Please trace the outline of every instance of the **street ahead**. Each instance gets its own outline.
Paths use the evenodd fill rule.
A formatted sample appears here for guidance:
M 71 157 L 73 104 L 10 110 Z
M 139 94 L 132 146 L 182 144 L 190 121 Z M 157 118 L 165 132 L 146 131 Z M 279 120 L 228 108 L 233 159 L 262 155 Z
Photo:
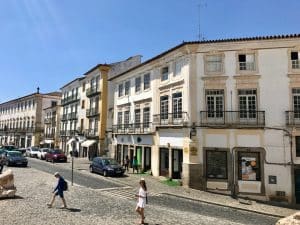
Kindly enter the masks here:
M 278 218 L 268 216 L 255 213 L 238 210 L 204 203 L 194 200 L 190 200 L 159 193 L 151 193 L 149 199 L 149 204 L 146 209 L 147 218 L 150 225 L 152 221 L 157 221 L 152 224 L 253 224 L 258 225 L 271 224 L 275 224 Z M 105 206 L 99 207 L 99 203 L 96 198 L 90 199 L 85 209 L 85 213 L 92 215 L 116 216 L 114 212 L 120 216 L 127 211 L 125 210 L 117 211 L 111 210 L 117 201 L 118 205 L 116 208 L 127 209 L 129 204 L 134 205 L 136 201 L 134 197 L 136 187 L 129 187 L 115 181 L 123 178 L 108 178 L 87 173 L 86 172 L 74 171 L 74 183 L 84 187 L 90 188 L 97 192 L 99 200 L 106 196 L 109 200 L 105 202 Z M 59 171 L 67 180 L 71 181 L 71 169 L 60 165 L 61 164 L 53 164 L 35 159 L 29 159 L 31 167 L 47 173 L 52 174 L 56 171 Z M 86 198 L 86 196 L 78 194 L 78 198 Z M 129 212 L 135 216 L 131 208 Z M 110 210 L 102 210 L 106 208 Z M 188 222 L 185 218 L 188 218 Z

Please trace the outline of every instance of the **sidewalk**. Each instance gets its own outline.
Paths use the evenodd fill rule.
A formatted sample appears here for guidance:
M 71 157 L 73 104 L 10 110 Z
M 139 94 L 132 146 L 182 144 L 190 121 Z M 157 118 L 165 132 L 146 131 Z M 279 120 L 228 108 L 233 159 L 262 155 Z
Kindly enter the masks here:
M 108 178 L 117 183 L 123 184 L 127 186 L 133 186 L 133 187 L 137 185 L 141 177 L 144 177 L 147 183 L 148 188 L 149 192 L 165 194 L 170 196 L 174 196 L 207 203 L 247 211 L 256 212 L 260 214 L 277 216 L 278 217 L 284 217 L 292 214 L 298 211 L 297 210 L 265 204 L 259 203 L 254 201 L 250 201 L 251 205 L 240 203 L 238 199 L 234 199 L 229 196 L 211 193 L 193 189 L 187 188 L 180 186 L 169 186 L 161 182 L 166 178 L 158 177 L 154 177 L 150 175 L 146 174 L 132 174 L 130 169 L 130 172 L 125 174 L 127 176 L 121 177 L 114 177 Z M 89 169 L 90 161 L 85 158 L 74 158 L 74 169 L 81 171 L 85 173 L 89 173 Z M 63 164 L 59 164 L 60 166 L 71 168 L 71 157 L 68 160 L 69 163 Z

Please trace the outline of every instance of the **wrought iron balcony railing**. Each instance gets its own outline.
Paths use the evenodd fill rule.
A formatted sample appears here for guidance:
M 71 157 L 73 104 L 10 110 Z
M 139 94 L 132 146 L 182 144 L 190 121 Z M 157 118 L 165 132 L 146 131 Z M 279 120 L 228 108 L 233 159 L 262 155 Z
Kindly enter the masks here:
M 287 111 L 285 112 L 286 114 L 286 125 L 289 126 L 295 126 L 300 125 L 300 111 Z
M 51 134 L 45 134 L 45 138 L 50 139 L 54 139 L 55 135 L 54 133 L 49 133 Z
M 86 129 L 84 133 L 86 137 L 98 137 L 99 135 L 99 133 L 97 129 Z
M 153 115 L 153 125 L 158 126 L 183 126 L 188 125 L 188 123 L 189 121 L 187 112 L 178 112 L 176 113 L 171 113 L 159 114 Z
M 98 108 L 89 108 L 91 109 L 87 109 L 86 112 L 86 117 L 92 117 L 99 116 L 99 113 Z
M 94 87 L 92 87 L 87 89 L 86 92 L 86 96 L 89 97 L 90 97 L 100 94 L 100 90 L 98 86 Z
M 113 133 L 121 133 L 119 134 L 132 133 L 137 134 L 152 133 L 153 131 L 153 127 L 151 122 L 147 122 L 149 123 L 141 123 L 125 124 L 121 124 L 113 125 Z
M 78 118 L 77 112 L 71 112 L 73 113 L 69 113 L 68 116 L 68 120 L 77 120 Z
M 67 114 L 63 114 L 61 118 L 61 121 L 66 121 L 68 119 L 68 115 Z
M 72 95 L 74 96 L 69 96 L 65 98 L 64 97 L 61 101 L 61 104 L 64 105 L 71 104 L 72 103 L 80 100 L 78 95 Z
M 243 126 L 260 127 L 264 127 L 265 125 L 265 111 L 200 111 L 200 126 L 239 126 L 239 127 Z

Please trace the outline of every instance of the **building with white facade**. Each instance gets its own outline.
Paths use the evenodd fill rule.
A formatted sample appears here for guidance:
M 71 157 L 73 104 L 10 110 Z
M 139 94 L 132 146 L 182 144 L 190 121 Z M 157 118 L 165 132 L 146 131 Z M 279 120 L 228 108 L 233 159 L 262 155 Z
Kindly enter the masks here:
M 107 128 L 107 124 L 111 126 L 112 122 L 113 93 L 113 89 L 106 79 L 127 70 L 139 64 L 141 60 L 141 56 L 135 56 L 123 61 L 109 64 L 99 64 L 87 71 L 83 76 L 72 81 L 65 85 L 61 88 L 62 94 L 61 122 L 60 131 L 61 141 L 60 146 L 67 154 L 73 149 L 73 142 L 77 136 L 76 149 L 80 157 L 89 157 L 90 159 L 98 155 L 103 155 L 108 151 L 109 137 L 112 133 Z
M 8 144 L 12 144 L 22 148 L 33 146 L 39 146 L 43 140 L 44 130 L 44 121 L 45 115 L 43 109 L 49 107 L 54 104 L 60 102 L 60 92 L 55 92 L 44 94 L 39 93 L 39 87 L 37 92 L 29 95 L 12 100 L 0 104 L 0 144 L 3 145 Z
M 142 170 L 150 170 L 154 176 L 166 176 L 172 178 L 181 178 L 184 185 L 195 188 L 239 196 L 245 196 L 257 199 L 280 201 L 292 203 L 300 203 L 300 132 L 299 128 L 300 122 L 300 65 L 299 61 L 300 43 L 300 35 L 277 36 L 190 42 L 185 42 L 111 79 L 115 86 L 113 131 L 114 139 L 112 152 L 121 163 L 127 154 L 131 159 L 136 156 Z

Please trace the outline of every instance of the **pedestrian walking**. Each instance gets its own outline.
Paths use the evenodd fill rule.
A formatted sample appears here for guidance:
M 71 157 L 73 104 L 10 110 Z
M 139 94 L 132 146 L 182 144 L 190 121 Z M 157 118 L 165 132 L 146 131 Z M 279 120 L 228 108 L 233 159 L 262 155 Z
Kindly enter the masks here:
M 53 207 L 53 204 L 55 200 L 56 196 L 60 195 L 59 196 L 62 200 L 63 204 L 62 208 L 67 208 L 66 202 L 64 196 L 64 192 L 67 188 L 67 184 L 63 177 L 57 172 L 54 175 L 58 180 L 57 184 L 55 188 L 52 193 L 53 193 L 53 195 L 50 203 L 47 204 L 49 208 Z
M 124 163 L 125 170 L 128 172 L 129 170 L 129 165 L 130 161 L 128 155 L 126 155 Z
M 5 158 L 4 155 L 0 155 L 0 175 L 2 173 L 4 166 L 5 162 Z
M 144 224 L 145 218 L 144 209 L 147 202 L 147 190 L 146 183 L 144 179 L 145 178 L 141 178 L 139 183 L 140 185 L 139 192 L 136 196 L 138 199 L 137 205 L 135 210 L 140 216 L 141 220 L 139 224 Z
M 136 170 L 138 174 L 138 163 L 137 158 L 135 155 L 132 162 L 133 172 L 133 174 L 135 170 Z

